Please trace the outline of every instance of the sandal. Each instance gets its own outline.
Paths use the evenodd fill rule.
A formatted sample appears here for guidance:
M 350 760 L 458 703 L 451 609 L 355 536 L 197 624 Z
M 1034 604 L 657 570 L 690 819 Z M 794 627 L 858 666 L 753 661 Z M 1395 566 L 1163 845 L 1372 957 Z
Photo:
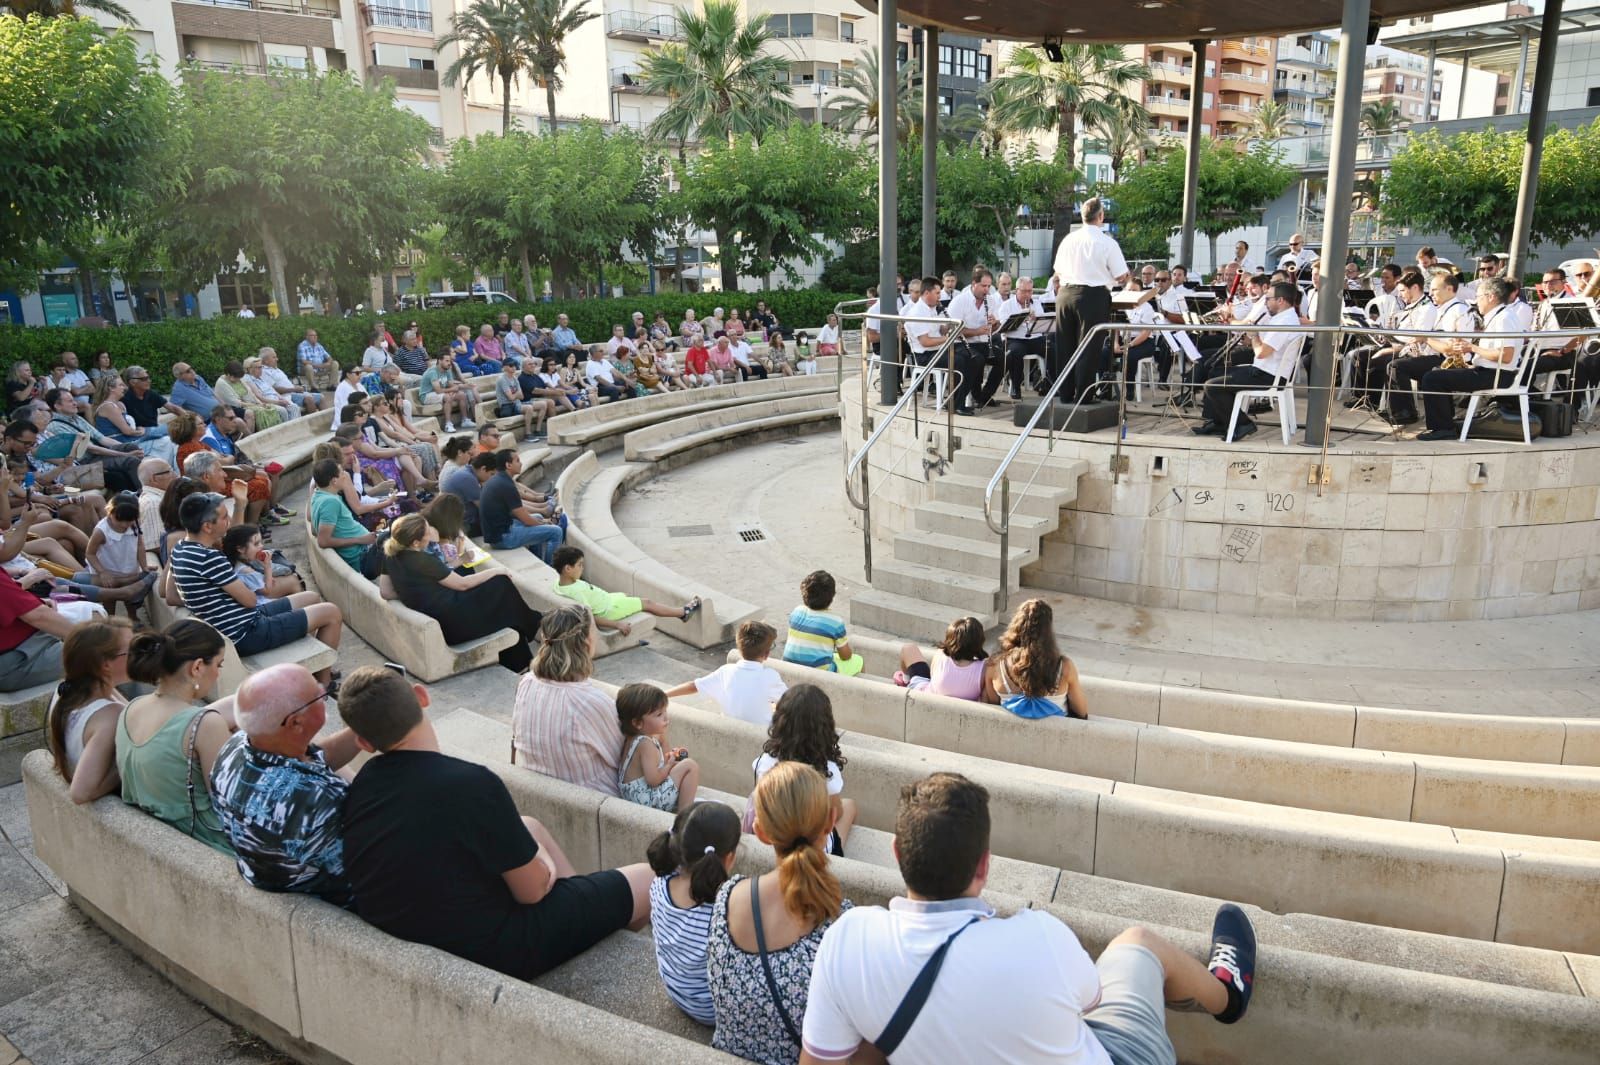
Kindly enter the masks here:
M 682 621 L 687 622 L 690 617 L 701 609 L 702 603 L 701 599 L 697 596 L 684 606 L 680 619 Z

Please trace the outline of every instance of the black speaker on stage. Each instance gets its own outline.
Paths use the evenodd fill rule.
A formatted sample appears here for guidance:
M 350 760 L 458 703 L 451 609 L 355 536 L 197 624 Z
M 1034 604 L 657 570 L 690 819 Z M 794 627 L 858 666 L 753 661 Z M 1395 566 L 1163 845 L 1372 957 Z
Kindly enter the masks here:
M 1491 405 L 1491 411 L 1474 419 L 1468 439 L 1522 442 L 1523 432 L 1520 417 L 1516 415 L 1508 416 L 1495 405 Z M 1541 435 L 1542 425 L 1538 412 L 1531 408 L 1529 422 L 1530 439 L 1536 439 Z
M 1052 411 L 1047 411 L 1039 423 L 1041 427 L 1052 425 L 1058 431 L 1078 433 L 1088 433 L 1117 427 L 1117 403 L 1103 402 L 1088 406 L 1081 406 L 1069 416 L 1070 405 L 1057 400 Z M 1013 406 L 1013 425 L 1020 428 L 1026 426 L 1039 405 L 1038 401 L 1017 402 Z

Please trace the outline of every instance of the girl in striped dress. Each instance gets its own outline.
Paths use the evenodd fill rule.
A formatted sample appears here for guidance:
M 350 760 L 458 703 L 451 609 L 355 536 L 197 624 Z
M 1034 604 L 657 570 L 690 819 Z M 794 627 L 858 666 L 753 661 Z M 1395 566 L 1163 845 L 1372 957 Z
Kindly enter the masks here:
M 727 804 L 700 801 L 679 813 L 670 832 L 663 832 L 650 844 L 646 855 L 656 876 L 650 887 L 652 931 L 661 979 L 670 999 L 692 1019 L 712 1027 L 716 1022 L 707 976 L 707 946 L 715 897 L 731 871 L 740 837 L 740 818 Z

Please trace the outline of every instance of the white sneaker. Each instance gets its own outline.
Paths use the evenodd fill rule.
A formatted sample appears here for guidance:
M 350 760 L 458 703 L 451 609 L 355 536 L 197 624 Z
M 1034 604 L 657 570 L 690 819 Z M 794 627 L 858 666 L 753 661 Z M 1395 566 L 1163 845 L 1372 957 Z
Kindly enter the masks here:
M 470 419 L 465 419 L 461 424 L 461 428 L 476 428 L 476 423 Z
M 442 430 L 447 433 L 452 433 L 456 431 L 456 426 L 450 422 L 446 422 Z

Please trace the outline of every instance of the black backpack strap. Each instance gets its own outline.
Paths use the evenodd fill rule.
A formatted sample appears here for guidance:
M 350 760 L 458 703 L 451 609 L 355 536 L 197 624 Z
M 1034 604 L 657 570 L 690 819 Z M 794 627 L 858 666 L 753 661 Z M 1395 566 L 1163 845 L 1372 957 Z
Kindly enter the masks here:
M 924 1008 L 953 941 L 980 919 L 975 917 L 952 933 L 932 954 L 919 972 L 882 1033 L 872 1044 L 886 1059 L 894 1053 Z
M 759 957 L 769 992 L 781 1020 L 789 1037 L 796 1046 L 802 1046 L 801 1037 L 785 1005 L 772 971 L 766 947 L 759 900 L 758 877 L 752 877 L 749 882 L 753 921 Z

